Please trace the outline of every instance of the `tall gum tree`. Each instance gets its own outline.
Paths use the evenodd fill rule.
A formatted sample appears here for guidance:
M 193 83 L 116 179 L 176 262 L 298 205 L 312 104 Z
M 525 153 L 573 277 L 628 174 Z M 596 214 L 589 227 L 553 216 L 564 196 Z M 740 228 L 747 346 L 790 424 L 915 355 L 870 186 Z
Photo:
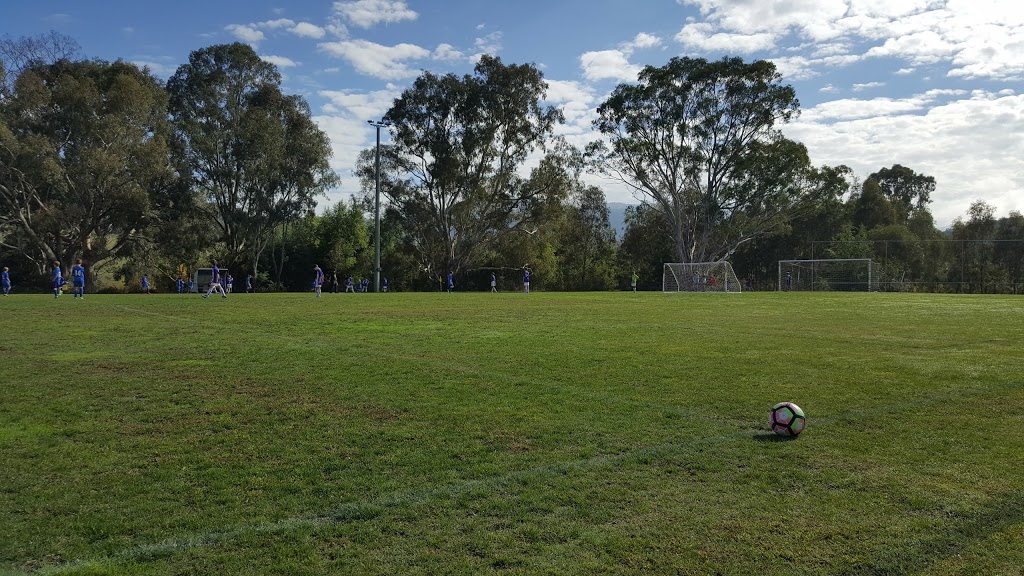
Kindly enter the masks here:
M 698 58 L 674 58 L 662 67 L 647 66 L 640 72 L 637 83 L 619 85 L 599 108 L 594 125 L 606 138 L 588 147 L 588 155 L 596 169 L 626 184 L 637 197 L 663 210 L 673 235 L 675 259 L 682 262 L 707 261 L 725 258 L 746 241 L 783 230 L 791 216 L 823 195 L 840 195 L 845 188 L 846 167 L 814 169 L 803 145 L 783 138 L 775 125 L 790 121 L 798 112 L 799 104 L 792 86 L 784 85 L 772 62 L 762 61 L 747 63 L 736 57 L 713 62 Z
M 568 194 L 573 154 L 548 154 L 527 177 L 520 173 L 529 155 L 545 146 L 562 114 L 557 108 L 541 106 L 547 87 L 542 74 L 534 65 L 505 65 L 498 58 L 484 55 L 477 64 L 472 75 L 436 75 L 425 71 L 395 102 L 384 118 L 395 126 L 393 144 L 382 148 L 382 191 L 392 210 L 401 215 L 403 226 L 410 235 L 424 268 L 439 273 L 458 272 L 473 262 L 484 248 L 502 235 L 527 230 L 539 218 L 547 204 Z M 363 156 L 359 170 L 365 188 L 373 185 L 373 167 L 368 154 Z
M 168 162 L 166 95 L 160 83 L 147 72 L 128 62 L 61 61 L 52 64 L 29 66 L 18 75 L 8 96 L 0 101 L 0 242 L 34 262 L 38 272 L 43 275 L 49 261 L 83 258 L 90 278 L 95 264 L 124 254 L 140 238 L 151 212 L 151 194 L 155 182 L 166 179 L 171 169 Z
M 312 120 L 308 106 L 301 97 L 281 94 L 281 77 L 274 64 L 261 60 L 249 45 L 235 43 L 204 48 L 191 53 L 187 64 L 180 67 L 168 82 L 171 116 L 175 131 L 174 150 L 195 186 L 210 202 L 214 224 L 232 265 L 247 265 L 256 274 L 261 254 L 269 244 L 277 226 L 300 217 L 316 206 L 316 199 L 339 181 L 329 167 L 331 149 L 329 139 Z

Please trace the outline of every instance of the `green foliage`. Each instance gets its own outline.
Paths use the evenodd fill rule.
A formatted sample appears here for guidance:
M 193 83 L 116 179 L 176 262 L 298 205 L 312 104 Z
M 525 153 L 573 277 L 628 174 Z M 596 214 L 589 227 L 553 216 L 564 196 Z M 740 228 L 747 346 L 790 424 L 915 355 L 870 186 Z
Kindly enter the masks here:
M 672 232 L 670 225 L 663 212 L 649 205 L 629 206 L 626 212 L 627 227 L 620 245 L 618 254 L 620 279 L 628 279 L 635 272 L 639 275 L 638 290 L 662 290 L 663 263 L 673 261 Z
M 301 97 L 284 95 L 280 90 L 281 77 L 274 65 L 260 59 L 249 45 L 236 43 L 209 47 L 193 52 L 168 82 L 171 115 L 175 130 L 174 150 L 178 160 L 193 180 L 192 186 L 207 196 L 212 205 L 215 223 L 231 264 L 237 270 L 249 265 L 257 274 L 260 257 L 273 239 L 277 227 L 304 214 L 315 206 L 315 199 L 337 183 L 337 177 L 329 167 L 331 151 L 329 139 L 312 120 L 308 106 Z
M 91 279 L 95 264 L 130 253 L 138 242 L 137 233 L 152 217 L 152 189 L 169 175 L 167 138 L 166 95 L 158 81 L 131 63 L 62 60 L 57 63 L 27 67 L 15 81 L 11 97 L 0 102 L 0 230 L 5 243 L 35 263 L 39 275 L 45 274 L 46 263 L 57 259 L 68 263 L 79 257 L 83 259 Z
M 558 261 L 556 282 L 551 284 L 562 290 L 607 290 L 618 286 L 617 278 L 615 231 L 610 224 L 608 209 L 603 191 L 595 186 L 586 186 L 579 189 L 573 196 L 572 202 L 557 221 L 557 253 Z
M 505 65 L 497 57 L 483 55 L 470 76 L 422 74 L 395 102 L 384 118 L 394 124 L 394 144 L 383 149 L 382 170 L 382 191 L 392 210 L 398 215 L 424 270 L 436 273 L 451 270 L 458 272 L 477 263 L 489 244 L 510 231 L 522 230 L 535 222 L 547 203 L 559 201 L 567 192 L 564 174 L 565 154 L 550 155 L 525 179 L 519 172 L 528 155 L 543 147 L 562 118 L 560 110 L 540 105 L 547 89 L 540 71 L 533 65 Z M 363 154 L 358 171 L 366 188 L 375 169 L 370 154 Z
M 621 181 L 662 210 L 673 233 L 675 262 L 711 261 L 726 257 L 745 241 L 780 231 L 794 214 L 822 197 L 842 195 L 841 183 L 824 175 L 829 169 L 813 170 L 803 145 L 783 138 L 774 125 L 789 121 L 797 112 L 799 104 L 792 86 L 783 85 L 774 65 L 766 60 L 747 63 L 738 58 L 725 58 L 719 61 L 676 57 L 662 67 L 646 66 L 635 83 L 620 84 L 600 107 L 594 126 L 609 139 L 609 146 L 600 141 L 588 148 L 595 168 Z

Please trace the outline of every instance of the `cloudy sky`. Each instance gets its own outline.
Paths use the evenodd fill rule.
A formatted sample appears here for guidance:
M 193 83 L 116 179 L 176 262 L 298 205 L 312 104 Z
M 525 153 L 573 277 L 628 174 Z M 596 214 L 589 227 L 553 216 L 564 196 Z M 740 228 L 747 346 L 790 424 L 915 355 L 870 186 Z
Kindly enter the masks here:
M 559 131 L 578 144 L 595 138 L 591 125 L 595 109 L 617 83 L 633 81 L 643 64 L 663 65 L 671 56 L 686 55 L 717 59 L 726 55 L 773 60 L 800 98 L 802 115 L 783 132 L 807 145 L 814 163 L 847 164 L 861 177 L 897 163 L 937 178 L 931 209 L 939 226 L 947 226 L 979 198 L 995 206 L 999 217 L 1024 208 L 1024 3 L 1020 0 L 316 0 L 178 0 L 171 2 L 51 0 L 6 3 L 0 34 L 29 35 L 55 30 L 77 38 L 87 56 L 134 61 L 166 79 L 196 48 L 238 40 L 252 45 L 258 53 L 281 68 L 286 91 L 304 95 L 335 146 L 333 164 L 343 179 L 342 188 L 331 195 L 334 201 L 359 187 L 350 173 L 359 150 L 373 145 L 375 133 L 365 121 L 378 118 L 421 71 L 467 73 L 481 53 L 495 54 L 507 62 L 538 64 L 549 83 L 549 103 L 564 107 L 567 123 Z M 605 182 L 609 201 L 636 202 L 627 193 Z

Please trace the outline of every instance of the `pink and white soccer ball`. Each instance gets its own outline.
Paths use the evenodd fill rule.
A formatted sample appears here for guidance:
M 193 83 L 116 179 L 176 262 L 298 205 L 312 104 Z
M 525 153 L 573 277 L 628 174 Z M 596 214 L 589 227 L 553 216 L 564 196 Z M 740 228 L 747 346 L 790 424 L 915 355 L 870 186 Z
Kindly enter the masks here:
M 776 434 L 790 436 L 797 436 L 803 431 L 806 425 L 806 417 L 802 409 L 792 402 L 782 402 L 774 406 L 771 410 L 769 418 L 769 426 Z

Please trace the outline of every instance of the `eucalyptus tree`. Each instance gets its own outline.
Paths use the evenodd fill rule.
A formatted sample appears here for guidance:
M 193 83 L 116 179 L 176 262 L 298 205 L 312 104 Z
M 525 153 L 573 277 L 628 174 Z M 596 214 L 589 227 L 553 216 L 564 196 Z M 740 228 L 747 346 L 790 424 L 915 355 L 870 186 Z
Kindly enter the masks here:
M 151 193 L 155 183 L 170 178 L 172 170 L 168 161 L 166 95 L 160 83 L 146 71 L 126 62 L 76 61 L 62 60 L 49 65 L 28 65 L 13 82 L 13 89 L 0 102 L 0 242 L 33 262 L 41 275 L 50 261 L 83 258 L 90 276 L 94 264 L 125 254 L 142 236 L 151 212 Z
M 558 108 L 541 106 L 547 87 L 541 72 L 533 65 L 504 65 L 499 58 L 484 55 L 476 65 L 473 74 L 441 76 L 425 71 L 394 103 L 384 118 L 393 125 L 393 143 L 382 148 L 382 193 L 391 209 L 399 216 L 424 269 L 431 273 L 458 272 L 474 262 L 487 247 L 506 234 L 529 231 L 552 201 L 557 202 L 569 192 L 575 155 L 562 152 L 547 154 L 527 176 L 522 173 L 529 155 L 545 150 L 555 126 L 563 120 Z M 364 154 L 358 170 L 366 189 L 373 185 L 374 168 Z
M 308 104 L 300 97 L 281 93 L 281 77 L 275 65 L 260 59 L 249 45 L 235 43 L 208 47 L 195 51 L 168 81 L 170 112 L 175 132 L 174 149 L 194 185 L 210 201 L 212 220 L 229 259 L 236 265 L 248 265 L 256 273 L 261 255 L 271 241 L 277 226 L 300 217 L 315 207 L 317 197 L 337 183 L 337 177 L 328 165 L 331 152 L 329 138 L 312 120 Z
M 599 108 L 593 125 L 606 137 L 587 150 L 596 168 L 629 186 L 636 196 L 663 211 L 671 230 L 675 259 L 684 262 L 716 260 L 727 256 L 747 240 L 781 231 L 792 216 L 824 195 L 838 196 L 845 187 L 845 168 L 812 168 L 805 146 L 784 138 L 775 125 L 790 121 L 798 112 L 799 104 L 792 86 L 784 85 L 772 62 L 762 61 L 747 63 L 736 57 L 713 62 L 698 58 L 674 58 L 662 67 L 647 66 L 639 73 L 638 82 L 619 85 Z

